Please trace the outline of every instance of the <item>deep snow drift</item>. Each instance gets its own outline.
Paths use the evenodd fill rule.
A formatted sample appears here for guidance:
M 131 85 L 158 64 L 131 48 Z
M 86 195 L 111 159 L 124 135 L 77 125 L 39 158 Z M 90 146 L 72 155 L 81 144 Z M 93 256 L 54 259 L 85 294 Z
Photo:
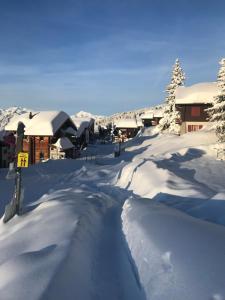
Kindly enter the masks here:
M 90 158 L 75 160 L 50 161 L 31 167 L 23 172 L 24 200 L 24 216 L 16 217 L 7 224 L 0 223 L 0 299 L 107 299 L 111 300 L 124 299 L 178 300 L 183 299 L 203 300 L 207 299 L 222 300 L 225 295 L 225 262 L 224 258 L 225 240 L 225 205 L 224 162 L 216 160 L 214 147 L 216 140 L 213 132 L 205 131 L 179 136 L 167 135 L 163 136 L 155 135 L 149 130 L 128 142 L 120 157 L 114 158 L 112 145 L 97 145 L 89 149 L 87 154 Z M 13 191 L 13 181 L 4 179 L 8 170 L 0 169 L 1 215 L 4 211 L 4 205 L 9 201 Z

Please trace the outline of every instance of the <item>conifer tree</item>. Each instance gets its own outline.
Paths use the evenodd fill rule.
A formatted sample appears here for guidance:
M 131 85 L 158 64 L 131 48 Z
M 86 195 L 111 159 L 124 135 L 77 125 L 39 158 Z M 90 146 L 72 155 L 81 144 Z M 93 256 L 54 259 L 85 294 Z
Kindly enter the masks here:
M 176 110 L 175 103 L 175 93 L 178 86 L 180 86 L 184 85 L 185 77 L 185 75 L 180 65 L 180 63 L 178 59 L 176 59 L 175 64 L 173 67 L 172 75 L 170 84 L 167 87 L 166 91 L 167 95 L 165 101 L 165 106 L 163 118 L 160 120 L 159 127 L 161 131 L 167 130 L 167 129 L 171 132 L 175 133 L 179 133 L 180 129 L 180 125 L 178 124 L 177 123 L 177 119 L 181 118 L 180 117 L 180 113 Z
M 218 73 L 217 80 L 217 85 L 220 91 L 218 95 L 213 99 L 212 107 L 208 109 L 207 110 L 207 111 L 209 115 L 209 120 L 214 123 L 214 125 L 217 137 L 219 142 L 225 142 L 225 58 L 223 58 L 219 63 L 221 66 Z

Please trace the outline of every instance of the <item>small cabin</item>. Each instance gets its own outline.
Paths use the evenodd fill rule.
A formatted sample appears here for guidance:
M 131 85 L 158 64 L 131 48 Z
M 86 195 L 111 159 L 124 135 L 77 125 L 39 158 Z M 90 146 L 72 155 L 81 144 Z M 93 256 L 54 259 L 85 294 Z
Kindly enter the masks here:
M 69 137 L 73 137 L 76 133 L 76 128 L 74 124 L 70 118 L 65 112 L 61 111 L 41 111 L 35 112 L 25 113 L 21 115 L 13 117 L 7 125 L 6 124 L 5 130 L 8 132 L 16 133 L 18 122 L 22 122 L 25 126 L 25 130 L 23 144 L 23 151 L 29 153 L 29 163 L 34 164 L 50 158 L 51 145 L 57 142 L 58 139 L 65 136 Z
M 117 132 L 119 133 L 120 132 L 124 140 L 135 137 L 137 134 L 140 128 L 140 124 L 138 124 L 137 120 L 134 118 L 130 119 L 120 119 L 115 121 L 114 124 L 115 127 Z
M 208 120 L 208 115 L 206 111 L 212 104 L 213 98 L 219 94 L 219 89 L 216 82 L 209 82 L 205 83 L 199 83 L 188 87 L 182 86 L 177 88 L 175 95 L 175 101 L 176 109 L 180 112 L 181 116 L 180 125 L 181 123 L 181 134 L 193 131 L 197 131 L 207 124 Z
M 74 145 L 70 140 L 70 139 L 66 137 L 62 137 L 58 139 L 56 143 L 52 144 L 50 150 L 50 159 L 62 159 L 74 157 L 75 159 L 75 149 Z
M 160 120 L 163 116 L 163 110 L 161 109 L 154 109 L 156 110 L 151 110 L 147 111 L 143 114 L 141 116 L 142 122 L 145 128 L 146 127 L 154 126 L 158 125 Z
M 85 118 L 76 117 L 72 117 L 72 120 L 77 129 L 76 138 L 77 136 L 77 143 L 81 149 L 85 148 L 89 143 L 93 141 L 94 137 L 94 128 L 95 120 L 92 118 L 85 117 Z

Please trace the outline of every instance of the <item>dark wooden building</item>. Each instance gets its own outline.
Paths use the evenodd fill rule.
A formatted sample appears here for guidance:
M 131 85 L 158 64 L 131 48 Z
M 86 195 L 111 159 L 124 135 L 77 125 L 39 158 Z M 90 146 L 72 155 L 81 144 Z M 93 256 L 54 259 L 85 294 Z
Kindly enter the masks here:
M 141 116 L 142 122 L 145 128 L 146 127 L 154 126 L 158 125 L 160 120 L 163 116 L 163 110 L 161 109 L 157 109 L 155 110 L 147 111 L 142 115 Z
M 120 119 L 115 122 L 115 127 L 118 133 L 118 135 L 120 135 L 122 136 L 124 140 L 135 137 L 137 134 L 140 128 L 139 124 L 138 124 L 136 119 L 134 118 L 132 119 Z
M 42 111 L 35 113 L 26 113 L 19 116 L 14 117 L 5 128 L 6 131 L 15 133 L 18 125 L 19 121 L 23 122 L 25 126 L 25 131 L 23 145 L 23 151 L 29 153 L 29 163 L 34 164 L 50 158 L 50 149 L 51 145 L 57 142 L 60 137 L 68 136 L 76 133 L 76 128 L 74 124 L 70 118 L 65 112 L 61 111 Z
M 201 83 L 193 85 L 189 87 L 178 87 L 176 93 L 176 97 L 175 101 L 176 105 L 176 109 L 180 112 L 181 119 L 177 121 L 181 124 L 181 134 L 188 132 L 194 131 L 198 131 L 206 125 L 208 121 L 208 115 L 206 109 L 210 107 L 214 97 L 218 95 L 219 91 L 216 82 L 211 82 L 207 83 Z

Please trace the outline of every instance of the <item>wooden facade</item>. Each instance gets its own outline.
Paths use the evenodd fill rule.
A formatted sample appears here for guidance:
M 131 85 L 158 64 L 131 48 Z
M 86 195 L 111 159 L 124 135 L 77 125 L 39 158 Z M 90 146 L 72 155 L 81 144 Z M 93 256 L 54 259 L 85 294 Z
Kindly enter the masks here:
M 117 127 L 117 130 L 121 132 L 121 135 L 125 138 L 123 139 L 127 139 L 132 138 L 136 136 L 139 130 L 138 128 L 121 128 Z
M 29 162 L 30 164 L 34 164 L 50 158 L 50 153 L 51 137 L 45 136 L 27 136 L 24 138 L 23 145 L 23 151 L 29 153 Z
M 63 112 L 54 111 L 40 112 L 34 114 L 30 113 L 24 114 L 18 117 L 6 126 L 6 130 L 15 134 L 19 120 L 25 124 L 25 130 L 23 144 L 23 151 L 29 153 L 29 164 L 33 164 L 38 163 L 44 160 L 50 159 L 50 153 L 52 144 L 56 143 L 59 138 L 64 137 L 72 138 L 76 132 L 76 127 L 70 118 L 67 114 Z M 68 153 L 68 157 L 73 152 L 72 150 Z
M 206 111 L 206 109 L 210 107 L 210 104 L 203 104 L 199 103 L 201 104 L 182 104 L 176 105 L 176 109 L 180 112 L 181 116 L 181 121 L 180 119 L 181 127 L 181 134 L 183 133 L 200 130 L 208 121 L 208 115 Z

